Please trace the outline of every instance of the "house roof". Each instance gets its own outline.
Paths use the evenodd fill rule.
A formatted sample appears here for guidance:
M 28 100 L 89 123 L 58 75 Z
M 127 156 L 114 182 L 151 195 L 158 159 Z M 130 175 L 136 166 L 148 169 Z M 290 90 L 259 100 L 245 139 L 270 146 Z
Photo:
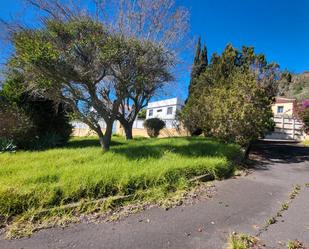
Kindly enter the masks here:
M 168 99 L 152 102 L 148 103 L 147 109 L 152 108 L 162 107 L 169 106 L 180 105 L 184 105 L 183 101 L 182 101 L 178 98 L 170 98 L 172 99 Z
M 293 103 L 297 100 L 295 99 L 290 98 L 276 97 L 276 98 L 276 103 L 275 101 L 276 104 L 281 103 Z

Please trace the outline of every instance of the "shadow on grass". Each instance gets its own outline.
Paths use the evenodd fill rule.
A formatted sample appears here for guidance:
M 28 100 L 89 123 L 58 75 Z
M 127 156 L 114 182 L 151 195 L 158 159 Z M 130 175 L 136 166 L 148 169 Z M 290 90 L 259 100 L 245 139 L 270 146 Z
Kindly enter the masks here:
M 211 157 L 225 157 L 229 159 L 235 159 L 235 157 L 239 155 L 239 150 L 237 146 L 218 143 L 210 140 L 200 140 L 188 139 L 190 144 L 177 144 L 177 139 L 174 139 L 175 143 L 167 140 L 161 139 L 162 143 L 148 144 L 150 143 L 132 143 L 128 145 L 121 146 L 112 148 L 113 152 L 121 154 L 132 160 L 147 158 L 160 158 L 169 152 L 179 154 L 183 156 L 190 157 L 210 156 Z
M 64 147 L 69 148 L 77 148 L 94 147 L 100 147 L 99 139 L 94 137 L 95 138 L 80 138 L 76 139 L 76 138 L 68 142 L 66 146 Z M 125 142 L 116 141 L 112 139 L 111 144 L 111 146 L 117 146 L 125 144 L 123 143 Z

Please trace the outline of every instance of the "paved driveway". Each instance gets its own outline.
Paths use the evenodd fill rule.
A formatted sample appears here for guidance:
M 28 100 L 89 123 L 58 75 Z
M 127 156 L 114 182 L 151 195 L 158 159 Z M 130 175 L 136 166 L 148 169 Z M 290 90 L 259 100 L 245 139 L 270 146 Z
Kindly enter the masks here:
M 85 224 L 76 224 L 64 229 L 58 228 L 49 229 L 38 232 L 31 237 L 18 240 L 8 241 L 0 239 L 0 248 L 27 248 L 31 249 L 44 248 L 109 248 L 120 249 L 128 248 L 132 249 L 171 248 L 183 249 L 190 248 L 205 248 L 209 249 L 224 248 L 229 233 L 233 231 L 257 234 L 268 219 L 277 213 L 282 203 L 289 199 L 288 195 L 296 184 L 301 186 L 300 194 L 291 202 L 288 210 L 283 213 L 278 222 L 268 227 L 267 231 L 262 231 L 260 236 L 269 248 L 285 248 L 279 243 L 294 239 L 298 239 L 309 244 L 309 188 L 304 185 L 309 182 L 309 149 L 293 145 L 273 144 L 261 144 L 254 150 L 265 158 L 265 162 L 257 165 L 253 173 L 246 177 L 215 182 L 217 192 L 212 199 L 202 200 L 193 205 L 179 207 L 166 211 L 159 208 L 154 208 L 131 216 L 117 223 Z

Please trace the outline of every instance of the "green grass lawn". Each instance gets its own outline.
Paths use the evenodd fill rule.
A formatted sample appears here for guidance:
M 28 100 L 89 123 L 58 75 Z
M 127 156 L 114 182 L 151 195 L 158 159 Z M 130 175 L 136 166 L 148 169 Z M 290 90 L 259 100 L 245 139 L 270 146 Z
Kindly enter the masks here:
M 83 200 L 92 200 L 109 196 L 133 194 L 139 191 L 164 185 L 168 189 L 176 188 L 180 184 L 186 183 L 188 178 L 210 172 L 215 178 L 223 178 L 230 175 L 234 168 L 232 160 L 240 154 L 239 146 L 233 145 L 221 144 L 215 141 L 203 138 L 176 138 L 154 139 L 137 139 L 129 142 L 120 137 L 113 137 L 113 143 L 110 152 L 103 153 L 96 138 L 73 138 L 66 147 L 41 151 L 6 153 L 0 155 L 0 216 L 7 218 L 22 214 L 30 210 L 37 210 L 43 208 L 50 208 Z

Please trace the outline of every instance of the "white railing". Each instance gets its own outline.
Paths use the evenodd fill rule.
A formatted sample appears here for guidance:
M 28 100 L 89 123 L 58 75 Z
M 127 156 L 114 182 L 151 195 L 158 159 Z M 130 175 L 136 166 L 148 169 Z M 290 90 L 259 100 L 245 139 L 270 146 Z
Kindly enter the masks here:
M 304 137 L 303 128 L 303 124 L 301 121 L 294 117 L 284 116 L 275 116 L 274 118 L 275 126 L 274 131 L 266 136 L 265 138 L 268 139 L 279 139 L 298 140 L 302 140 Z

